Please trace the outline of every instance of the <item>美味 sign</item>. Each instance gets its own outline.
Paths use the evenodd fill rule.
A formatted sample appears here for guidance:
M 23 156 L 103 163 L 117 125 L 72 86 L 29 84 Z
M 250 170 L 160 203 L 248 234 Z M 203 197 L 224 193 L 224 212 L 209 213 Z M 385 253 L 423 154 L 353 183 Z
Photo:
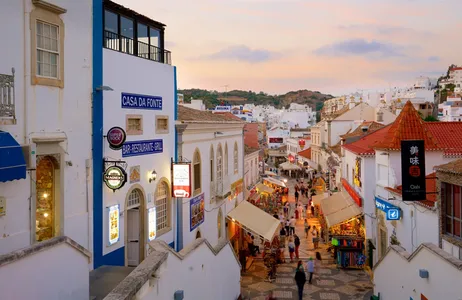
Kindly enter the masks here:
M 402 186 L 402 197 L 403 201 L 418 201 L 426 199 L 425 161 L 425 155 L 424 140 L 403 140 L 401 142 Z
M 136 94 L 126 93 L 121 93 L 121 108 L 136 109 L 158 110 L 162 110 L 162 106 L 163 102 L 162 97 L 158 96 L 153 96 Z
M 135 156 L 148 155 L 158 153 L 163 153 L 163 139 L 156 139 L 154 140 L 132 141 L 124 143 L 122 149 L 122 157 L 128 157 Z

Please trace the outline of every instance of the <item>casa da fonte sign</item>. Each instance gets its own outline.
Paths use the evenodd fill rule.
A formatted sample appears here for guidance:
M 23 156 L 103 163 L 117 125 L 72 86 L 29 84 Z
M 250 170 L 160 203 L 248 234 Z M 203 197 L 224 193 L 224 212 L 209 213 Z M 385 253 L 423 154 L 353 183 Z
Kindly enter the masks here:
M 128 93 L 121 93 L 121 108 L 134 109 L 159 110 L 162 110 L 163 101 L 161 96 L 153 96 L 136 94 Z
M 402 197 L 403 201 L 418 201 L 426 199 L 425 161 L 425 155 L 424 140 L 406 140 L 401 142 L 402 185 Z
M 111 166 L 106 169 L 103 175 L 103 179 L 105 183 L 108 188 L 114 191 L 123 187 L 125 184 L 127 180 L 127 175 L 125 171 L 122 167 L 115 165 L 116 166 Z

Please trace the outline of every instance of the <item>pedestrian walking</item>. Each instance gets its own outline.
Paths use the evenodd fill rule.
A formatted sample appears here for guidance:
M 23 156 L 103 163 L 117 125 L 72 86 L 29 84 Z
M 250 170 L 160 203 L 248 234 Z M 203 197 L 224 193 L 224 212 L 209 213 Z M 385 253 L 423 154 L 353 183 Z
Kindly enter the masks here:
M 316 258 L 315 263 L 315 273 L 318 274 L 319 274 L 320 269 L 322 264 L 322 258 L 320 252 L 316 252 L 315 255 Z
M 299 300 L 302 300 L 303 298 L 303 292 L 304 286 L 306 282 L 306 275 L 301 261 L 298 261 L 298 262 L 295 275 L 295 279 L 297 286 L 298 290 Z
M 299 193 L 297 189 L 296 188 L 295 192 L 294 196 L 295 194 L 295 199 L 297 203 L 299 198 Z
M 304 228 L 305 234 L 305 238 L 308 238 L 309 231 L 310 229 L 310 224 L 309 226 L 308 222 L 306 218 L 304 221 Z
M 311 284 L 312 284 L 312 281 L 313 275 L 315 271 L 315 267 L 314 262 L 312 257 L 309 257 L 307 264 L 307 271 L 309 275 L 308 283 Z
M 318 247 L 319 240 L 318 231 L 316 227 L 317 226 L 313 226 L 311 233 L 312 235 L 312 240 L 314 247 L 314 249 L 317 249 Z
M 294 233 L 294 237 L 295 251 L 295 255 L 296 259 L 299 259 L 299 253 L 300 241 L 299 237 L 295 234 Z
M 289 237 L 288 249 L 289 251 L 290 258 L 290 262 L 293 262 L 293 260 L 295 249 L 295 245 L 293 237 Z
M 315 202 L 311 201 L 311 211 L 312 217 L 314 217 L 314 213 L 315 209 L 314 203 Z
M 294 235 L 295 233 L 296 220 L 294 216 L 293 215 L 289 222 L 290 226 L 290 235 Z
M 286 219 L 285 223 L 286 235 L 290 235 L 290 220 L 288 219 Z

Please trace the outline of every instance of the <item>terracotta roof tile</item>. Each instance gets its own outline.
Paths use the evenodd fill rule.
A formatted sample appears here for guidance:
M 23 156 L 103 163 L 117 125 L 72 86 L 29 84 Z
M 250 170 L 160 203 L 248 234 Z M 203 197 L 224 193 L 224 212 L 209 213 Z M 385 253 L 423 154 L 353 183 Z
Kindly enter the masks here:
M 434 170 L 443 172 L 448 173 L 458 174 L 462 174 L 462 159 L 458 159 L 448 163 L 434 167 Z
M 416 201 L 416 203 L 424 206 L 430 207 L 434 207 L 437 200 L 436 194 L 437 190 L 436 183 L 436 174 L 434 171 L 433 173 L 426 175 L 426 190 L 427 194 L 426 196 L 426 200 L 418 201 Z M 385 187 L 385 189 L 396 194 L 401 195 L 402 195 L 402 185 L 400 185 L 395 188 L 389 187 Z
M 361 124 L 354 130 L 350 132 L 350 131 L 345 134 L 340 136 L 343 140 L 344 139 L 352 137 L 362 136 L 368 134 L 386 126 L 382 124 L 374 121 L 366 121 Z M 362 129 L 363 127 L 367 127 L 368 129 L 365 133 Z
M 431 132 L 434 137 L 442 148 L 444 148 L 444 153 L 447 155 L 462 155 L 462 122 L 425 122 L 429 132 Z
M 243 121 L 242 119 L 233 114 L 229 112 L 212 112 L 215 114 L 221 115 L 227 118 L 228 119 L 232 120 L 236 120 Z
M 404 106 L 401 112 L 394 122 L 392 123 L 385 136 L 380 142 L 374 145 L 374 148 L 385 150 L 401 150 L 401 140 L 424 140 L 426 150 L 442 150 L 442 147 L 438 143 L 431 132 L 429 132 L 425 123 L 415 109 L 409 100 Z
M 257 148 L 251 147 L 247 145 L 244 145 L 244 151 L 246 155 L 249 154 L 259 151 L 259 149 Z
M 298 155 L 308 159 L 311 160 L 311 147 L 308 148 L 299 152 L 298 151 Z
M 340 142 L 335 145 L 329 147 L 330 150 L 340 157 L 341 157 L 341 146 Z
M 341 146 L 347 150 L 356 154 L 361 155 L 374 155 L 375 153 L 374 146 L 380 141 L 384 138 L 391 126 L 391 124 L 366 135 L 358 140 L 352 143 Z
M 178 108 L 178 120 L 183 121 L 196 121 L 213 122 L 222 123 L 226 122 L 233 123 L 244 123 L 244 121 L 236 117 L 232 113 L 222 114 L 215 114 L 209 111 L 203 111 L 194 109 L 179 105 Z

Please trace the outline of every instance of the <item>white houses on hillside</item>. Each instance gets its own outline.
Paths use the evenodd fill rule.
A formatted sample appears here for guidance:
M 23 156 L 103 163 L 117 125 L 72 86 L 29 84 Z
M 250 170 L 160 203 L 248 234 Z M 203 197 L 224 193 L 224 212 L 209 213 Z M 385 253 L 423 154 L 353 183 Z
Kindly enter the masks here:
M 92 227 L 91 210 L 91 125 L 92 65 L 92 8 L 87 1 L 40 0 L 1 2 L 0 17 L 8 29 L 3 30 L 3 40 L 8 42 L 8 47 L 3 47 L 0 63 L 0 254 L 4 255 L 0 264 L 0 287 L 3 299 L 29 299 L 88 298 L 88 265 L 92 257 L 86 249 L 92 249 L 90 233 Z M 37 280 L 47 274 L 47 281 Z M 67 275 L 72 273 L 72 281 Z

